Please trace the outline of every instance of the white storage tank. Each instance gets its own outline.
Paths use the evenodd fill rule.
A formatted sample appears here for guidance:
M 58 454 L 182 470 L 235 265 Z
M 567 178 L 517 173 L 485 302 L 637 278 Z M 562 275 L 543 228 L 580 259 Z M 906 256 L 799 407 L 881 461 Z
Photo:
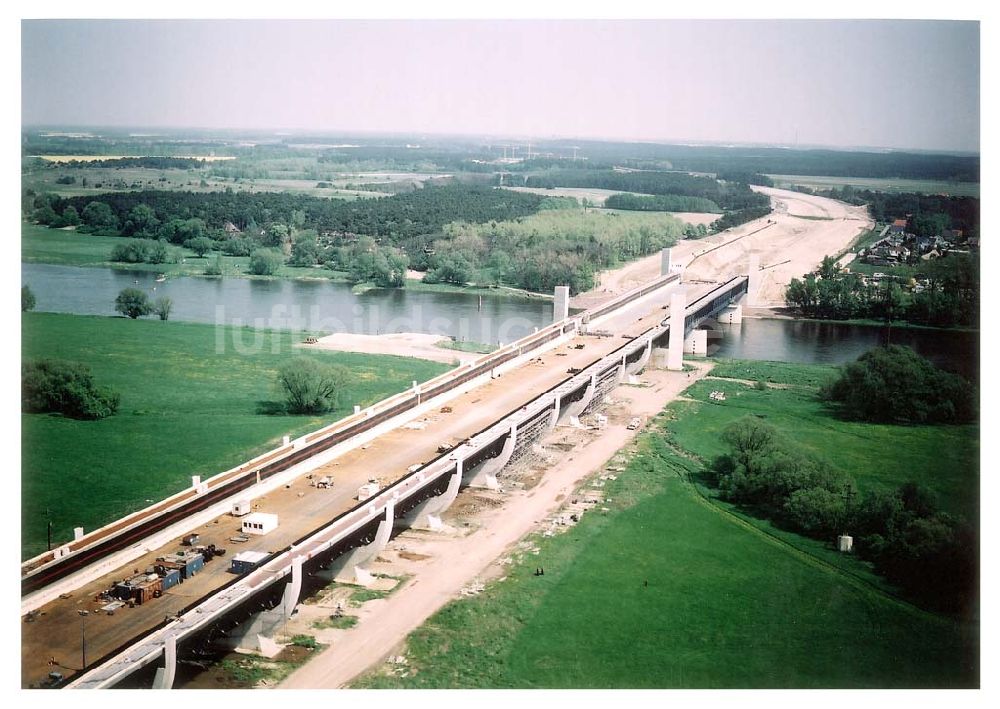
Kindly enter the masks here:
M 278 516 L 270 513 L 257 512 L 248 515 L 243 519 L 242 526 L 242 534 L 264 535 L 277 528 L 278 524 Z

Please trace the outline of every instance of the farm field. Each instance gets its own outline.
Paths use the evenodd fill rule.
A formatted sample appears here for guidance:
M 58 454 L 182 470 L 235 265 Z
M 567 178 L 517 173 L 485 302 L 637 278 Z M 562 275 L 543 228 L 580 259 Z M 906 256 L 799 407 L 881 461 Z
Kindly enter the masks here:
M 75 167 L 62 170 L 32 170 L 23 175 L 23 187 L 39 193 L 50 193 L 65 197 L 96 195 L 112 192 L 127 192 L 148 189 L 196 192 L 217 192 L 230 189 L 236 192 L 286 192 L 306 194 L 317 197 L 348 199 L 387 196 L 384 192 L 362 191 L 337 187 L 321 188 L 316 186 L 319 180 L 284 178 L 264 179 L 242 178 L 238 181 L 210 175 L 203 169 L 164 169 L 133 167 L 125 168 L 87 168 Z M 74 184 L 60 184 L 57 180 L 64 176 L 76 177 Z
M 853 465 L 863 451 L 882 450 L 882 459 L 849 469 L 840 456 L 832 459 L 870 487 L 908 479 L 913 460 L 904 455 L 883 456 L 891 431 L 851 431 L 806 405 L 800 387 L 810 390 L 832 373 L 827 367 L 737 361 L 720 363 L 712 375 L 767 380 L 790 387 L 759 392 L 737 381 L 704 380 L 687 392 L 697 403 L 680 401 L 668 406 L 628 452 L 626 468 L 604 486 L 606 514 L 595 510 L 556 537 L 532 536 L 513 553 L 514 562 L 478 596 L 450 602 L 406 640 L 406 677 L 384 665 L 357 680 L 355 687 L 424 688 L 882 688 L 970 687 L 979 685 L 977 626 L 920 610 L 883 591 L 862 562 L 819 551 L 820 543 L 777 533 L 705 498 L 688 479 L 700 466 L 692 457 L 714 456 L 721 426 L 752 409 L 785 431 L 779 412 L 809 431 L 800 442 L 806 443 L 822 429 L 830 440 L 814 446 L 828 452 L 839 448 Z M 923 430 L 895 444 L 901 448 L 922 440 L 925 452 L 967 445 L 974 428 Z M 964 465 L 960 450 L 948 459 L 927 463 L 919 474 L 925 478 Z M 941 502 L 968 509 L 955 479 L 939 490 Z M 727 390 L 727 400 L 719 405 L 706 403 L 709 390 Z
M 862 189 L 876 190 L 886 192 L 920 192 L 926 194 L 945 194 L 953 196 L 969 196 L 978 198 L 980 194 L 980 184 L 975 182 L 959 182 L 894 178 L 876 178 L 792 175 L 768 174 L 778 188 L 789 188 L 794 185 L 823 190 L 837 187 L 850 186 Z
M 90 367 L 96 382 L 122 394 L 118 414 L 100 421 L 79 421 L 46 414 L 22 414 L 21 446 L 27 454 L 22 462 L 22 555 L 27 557 L 45 550 L 47 518 L 53 521 L 53 540 L 72 538 L 72 527 L 94 528 L 188 486 L 192 473 L 209 477 L 275 446 L 282 435 L 300 435 L 349 414 L 354 404 L 366 405 L 404 389 L 413 380 L 423 381 L 449 369 L 445 365 L 402 357 L 327 353 L 308 354 L 348 367 L 352 373 L 337 410 L 321 417 L 266 415 L 267 404 L 280 398 L 275 386 L 276 369 L 294 353 L 291 333 L 271 332 L 261 353 L 238 353 L 235 343 L 253 341 L 250 331 L 199 324 L 28 312 L 21 317 L 22 358 L 29 359 L 47 357 L 80 362 Z

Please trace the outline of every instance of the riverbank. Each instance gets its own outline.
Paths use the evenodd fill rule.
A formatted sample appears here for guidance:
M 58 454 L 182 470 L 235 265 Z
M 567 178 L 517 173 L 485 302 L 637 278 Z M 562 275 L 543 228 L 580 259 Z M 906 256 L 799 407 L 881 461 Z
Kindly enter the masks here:
M 405 389 L 413 380 L 424 381 L 449 369 L 445 365 L 403 357 L 321 352 L 307 354 L 348 368 L 350 374 L 336 410 L 323 416 L 288 416 L 267 414 L 280 395 L 275 384 L 277 369 L 292 356 L 304 354 L 292 346 L 302 338 L 290 332 L 221 327 L 203 324 L 28 312 L 21 315 L 22 358 L 55 358 L 88 365 L 97 383 L 121 393 L 119 413 L 98 421 L 80 421 L 52 415 L 26 414 L 21 415 L 22 557 L 28 557 L 45 550 L 47 520 L 53 521 L 53 541 L 71 539 L 75 525 L 90 530 L 188 486 L 192 473 L 208 477 L 274 447 L 284 435 L 298 436 L 350 413 L 355 403 L 364 406 Z
M 113 247 L 127 241 L 126 237 L 101 236 L 77 233 L 74 229 L 55 229 L 22 223 L 21 254 L 22 262 L 162 274 L 168 279 L 184 277 L 212 279 L 237 278 L 263 282 L 288 280 L 299 281 L 319 281 L 351 285 L 347 272 L 328 269 L 323 266 L 301 267 L 282 265 L 276 275 L 255 275 L 249 272 L 249 257 L 226 256 L 213 252 L 201 257 L 189 249 L 174 245 L 180 259 L 177 263 L 152 264 L 115 262 L 107 260 Z M 416 292 L 439 293 L 459 293 L 474 296 L 485 295 L 516 300 L 552 300 L 552 294 L 534 293 L 514 288 L 499 286 L 462 285 L 446 283 L 426 283 L 421 272 L 408 270 L 404 288 Z M 394 291 L 399 289 L 367 285 L 366 290 Z M 218 263 L 221 267 L 222 275 L 206 273 Z
M 721 448 L 720 432 L 730 420 L 755 412 L 806 446 L 851 469 L 863 490 L 888 487 L 912 478 L 933 485 L 941 502 L 958 515 L 977 508 L 976 427 L 875 427 L 836 421 L 814 398 L 816 386 L 832 374 L 831 368 L 754 362 L 718 363 L 709 380 L 698 381 L 653 419 L 637 441 L 620 452 L 569 499 L 598 495 L 602 500 L 577 522 L 552 526 L 550 517 L 482 573 L 473 593 L 461 593 L 391 651 L 392 661 L 376 664 L 352 686 L 366 688 L 951 688 L 979 686 L 978 625 L 927 612 L 902 601 L 863 563 L 824 544 L 776 529 L 761 520 L 750 520 L 700 491 L 690 479 Z M 405 599 L 405 586 L 386 602 L 377 601 L 360 613 L 374 618 Z M 361 638 L 351 628 L 336 637 L 342 653 Z M 772 385 L 761 390 L 741 379 L 766 378 Z M 708 396 L 719 389 L 727 393 L 721 403 Z M 937 451 L 952 451 L 945 461 Z

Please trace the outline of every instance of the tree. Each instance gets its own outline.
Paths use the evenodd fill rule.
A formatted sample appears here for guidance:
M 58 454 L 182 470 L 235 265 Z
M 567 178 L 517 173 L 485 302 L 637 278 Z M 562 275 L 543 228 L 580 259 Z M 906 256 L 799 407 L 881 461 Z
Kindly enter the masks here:
M 211 239 L 204 236 L 200 236 L 188 240 L 183 243 L 185 247 L 195 252 L 198 257 L 203 257 L 206 253 L 214 248 L 215 242 Z
M 93 420 L 112 415 L 117 411 L 121 397 L 108 389 L 97 387 L 88 368 L 81 364 L 54 360 L 25 361 L 22 366 L 22 410 L 26 413 L 59 413 L 72 418 Z
M 61 218 L 61 222 L 63 226 L 76 226 L 81 224 L 81 219 L 75 207 L 69 204 L 63 211 Z
M 972 385 L 956 375 L 942 371 L 907 347 L 896 345 L 872 349 L 842 368 L 840 376 L 820 392 L 822 397 L 839 405 L 843 414 L 850 419 L 888 423 L 948 423 L 968 421 L 974 419 L 976 398 Z
M 761 459 L 774 450 L 777 438 L 777 431 L 771 426 L 752 416 L 744 416 L 730 424 L 725 428 L 722 435 L 723 441 L 729 445 L 736 462 L 752 475 L 759 467 Z
M 81 215 L 83 220 L 86 225 L 92 228 L 95 233 L 114 233 L 118 228 L 118 219 L 113 212 L 107 203 L 96 201 L 92 201 L 86 205 Z
M 152 208 L 145 204 L 140 203 L 134 206 L 128 213 L 123 229 L 123 234 L 127 236 L 136 236 L 152 238 L 156 236 L 160 222 Z
M 825 280 L 832 279 L 836 276 L 839 270 L 836 260 L 832 255 L 825 255 L 818 270 L 820 277 Z
M 322 363 L 314 358 L 301 356 L 288 361 L 278 372 L 277 383 L 285 398 L 287 412 L 293 414 L 318 414 L 332 410 L 337 404 L 339 394 L 347 380 L 347 371 L 344 367 Z
M 297 235 L 291 251 L 290 265 L 301 267 L 307 267 L 312 266 L 318 263 L 320 259 L 320 253 L 317 241 L 315 231 L 306 231 Z
M 273 249 L 257 249 L 250 254 L 249 273 L 256 275 L 275 275 L 283 264 L 284 260 L 283 256 L 280 252 Z
M 22 304 L 22 312 L 26 312 L 35 309 L 36 301 L 34 294 L 26 284 L 21 290 Z
M 212 276 L 222 276 L 224 272 L 222 255 L 218 253 L 212 263 L 205 268 L 205 275 Z
M 117 296 L 115 302 L 115 307 L 116 311 L 131 319 L 135 319 L 150 313 L 152 309 L 148 301 L 146 293 L 140 290 L 133 288 L 125 288 Z
M 168 297 L 162 297 L 153 302 L 152 310 L 159 318 L 162 322 L 168 320 L 172 310 L 172 300 Z

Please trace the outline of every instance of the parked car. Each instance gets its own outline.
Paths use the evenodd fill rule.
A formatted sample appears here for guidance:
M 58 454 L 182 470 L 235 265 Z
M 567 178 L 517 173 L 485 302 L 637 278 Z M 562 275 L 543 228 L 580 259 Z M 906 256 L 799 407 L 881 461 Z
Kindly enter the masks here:
M 627 425 L 627 430 L 637 430 L 642 424 L 641 417 L 633 417 Z

